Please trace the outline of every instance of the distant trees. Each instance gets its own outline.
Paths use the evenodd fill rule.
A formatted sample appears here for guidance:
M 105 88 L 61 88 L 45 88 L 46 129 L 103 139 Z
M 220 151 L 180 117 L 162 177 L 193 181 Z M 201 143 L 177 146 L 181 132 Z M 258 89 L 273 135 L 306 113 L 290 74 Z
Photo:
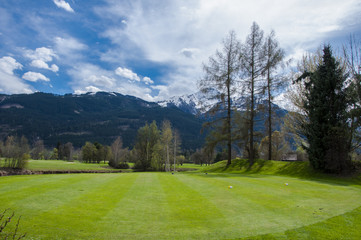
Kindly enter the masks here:
M 30 157 L 29 152 L 30 148 L 28 142 L 28 140 L 23 136 L 19 138 L 15 136 L 8 136 L 3 146 L 2 151 L 2 155 L 5 159 L 4 164 L 3 162 L 3 167 L 17 169 L 22 169 L 26 166 L 27 162 L 27 161 Z
M 148 170 L 165 171 L 171 171 L 171 167 L 174 163 L 177 158 L 178 149 L 180 141 L 179 136 L 174 134 L 175 130 L 173 130 L 169 121 L 163 121 L 161 130 L 159 130 L 154 120 L 150 125 L 147 124 L 143 127 L 138 130 L 137 141 L 133 150 L 136 155 L 136 160 L 134 168 L 139 169 L 144 171 Z
M 111 153 L 110 148 L 107 146 L 103 146 L 102 144 L 95 142 L 94 144 L 90 142 L 86 142 L 84 146 L 83 146 L 81 150 L 82 154 L 82 161 L 86 163 L 99 163 L 103 161 L 107 161 L 110 159 Z
M 129 152 L 128 148 L 123 148 L 123 143 L 121 138 L 119 137 L 118 136 L 114 142 L 113 142 L 108 151 L 109 156 L 110 158 L 109 163 L 108 163 L 111 167 L 124 169 L 129 168 L 129 165 L 127 163 L 128 160 L 129 162 Z
M 69 161 L 73 159 L 74 148 L 72 144 L 72 143 L 69 142 L 65 144 L 63 144 L 59 142 L 57 145 L 56 150 L 57 148 L 57 158 L 55 159 L 61 160 L 65 160 Z
M 33 149 L 31 151 L 31 158 L 34 159 L 44 159 L 44 156 L 45 148 L 43 140 L 39 139 L 33 143 Z
M 151 161 L 154 154 L 153 153 L 156 149 L 155 145 L 160 141 L 160 133 L 157 126 L 155 121 L 154 121 L 149 125 L 147 122 L 145 126 L 144 126 L 139 129 L 137 134 L 135 146 L 134 146 L 137 157 L 135 164 L 135 169 L 140 169 L 145 171 L 151 168 Z

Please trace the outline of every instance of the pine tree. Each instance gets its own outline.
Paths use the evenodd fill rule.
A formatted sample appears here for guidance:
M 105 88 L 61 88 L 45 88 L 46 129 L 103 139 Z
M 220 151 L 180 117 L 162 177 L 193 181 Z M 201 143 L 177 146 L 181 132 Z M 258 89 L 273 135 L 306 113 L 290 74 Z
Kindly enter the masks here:
M 323 50 L 323 61 L 313 73 L 305 72 L 300 79 L 309 77 L 305 84 L 306 90 L 304 108 L 306 110 L 308 121 L 301 126 L 310 146 L 304 146 L 309 156 L 310 162 L 314 169 L 329 172 L 341 172 L 346 171 L 350 164 L 350 160 L 348 155 L 349 151 L 347 141 L 348 138 L 347 134 L 348 130 L 347 119 L 347 101 L 346 94 L 344 90 L 345 82 L 347 78 L 339 64 L 333 56 L 332 51 L 330 46 L 325 46 Z

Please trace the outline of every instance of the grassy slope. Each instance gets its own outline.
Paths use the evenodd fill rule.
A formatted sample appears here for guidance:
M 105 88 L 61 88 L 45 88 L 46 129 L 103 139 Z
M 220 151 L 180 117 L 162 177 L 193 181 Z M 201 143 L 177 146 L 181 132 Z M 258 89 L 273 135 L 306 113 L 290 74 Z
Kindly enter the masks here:
M 360 187 L 349 183 L 338 184 L 325 181 L 313 181 L 285 176 L 250 174 L 243 175 L 226 173 L 186 173 L 173 175 L 168 173 L 126 173 L 124 174 L 75 174 L 1 177 L 0 182 L 0 198 L 1 208 L 11 208 L 19 215 L 23 216 L 21 224 L 21 232 L 28 232 L 28 239 L 231 239 L 255 236 L 255 239 L 288 237 L 294 239 L 309 237 L 313 238 L 329 236 L 322 231 L 329 229 L 340 234 L 346 232 L 341 228 L 350 224 L 359 227 L 360 221 L 359 210 L 352 210 L 360 206 L 361 193 Z M 354 232 L 352 237 L 360 237 L 361 233 Z M 334 224 L 345 223 L 340 229 Z M 227 188 L 232 185 L 232 189 Z M 285 186 L 286 181 L 289 185 Z
M 272 175 L 289 176 L 304 179 L 311 179 L 322 182 L 331 184 L 360 185 L 361 181 L 360 176 L 346 177 L 339 177 L 326 175 L 313 171 L 308 162 L 289 162 L 269 161 L 259 160 L 250 168 L 247 160 L 235 159 L 230 166 L 226 166 L 226 161 L 219 162 L 202 170 L 204 172 L 234 173 L 251 174 L 259 174 Z M 359 230 L 361 226 L 361 207 L 358 207 L 349 212 L 336 216 L 320 222 L 302 227 L 276 233 L 261 235 L 254 237 L 248 237 L 243 239 L 327 239 L 361 239 L 361 231 Z

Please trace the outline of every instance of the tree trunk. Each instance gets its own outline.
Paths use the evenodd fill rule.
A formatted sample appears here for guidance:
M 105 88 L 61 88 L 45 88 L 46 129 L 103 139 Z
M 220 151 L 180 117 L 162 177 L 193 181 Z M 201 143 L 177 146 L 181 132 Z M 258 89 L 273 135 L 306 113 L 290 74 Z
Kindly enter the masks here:
M 271 98 L 271 91 L 270 80 L 271 82 L 270 75 L 270 70 L 269 68 L 267 72 L 268 94 L 268 126 L 269 124 L 268 129 L 269 144 L 268 149 L 268 160 L 272 160 L 272 119 Z
M 255 62 L 254 55 L 255 54 L 253 48 L 252 51 L 252 59 L 251 82 L 251 105 L 250 128 L 250 144 L 249 159 L 250 165 L 251 167 L 254 163 L 254 90 L 255 72 L 254 66 Z
M 228 157 L 227 165 L 229 165 L 231 164 L 232 156 L 232 145 L 231 126 L 231 103 L 230 82 L 228 79 L 227 84 L 227 105 L 228 103 L 227 110 L 227 132 L 228 130 L 227 137 Z

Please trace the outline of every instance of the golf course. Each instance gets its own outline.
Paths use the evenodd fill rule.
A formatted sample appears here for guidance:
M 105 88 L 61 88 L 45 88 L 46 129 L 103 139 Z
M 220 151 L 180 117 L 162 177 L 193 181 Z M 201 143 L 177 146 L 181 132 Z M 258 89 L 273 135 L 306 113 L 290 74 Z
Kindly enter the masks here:
M 330 178 L 319 179 L 258 173 L 203 172 L 198 171 L 181 173 L 149 172 L 62 174 L 28 175 L 0 177 L 0 196 L 1 210 L 10 209 L 16 213 L 15 217 L 22 216 L 18 232 L 27 234 L 25 239 L 357 239 L 361 238 L 361 186 L 355 181 Z M 14 223 L 9 227 L 14 227 Z

